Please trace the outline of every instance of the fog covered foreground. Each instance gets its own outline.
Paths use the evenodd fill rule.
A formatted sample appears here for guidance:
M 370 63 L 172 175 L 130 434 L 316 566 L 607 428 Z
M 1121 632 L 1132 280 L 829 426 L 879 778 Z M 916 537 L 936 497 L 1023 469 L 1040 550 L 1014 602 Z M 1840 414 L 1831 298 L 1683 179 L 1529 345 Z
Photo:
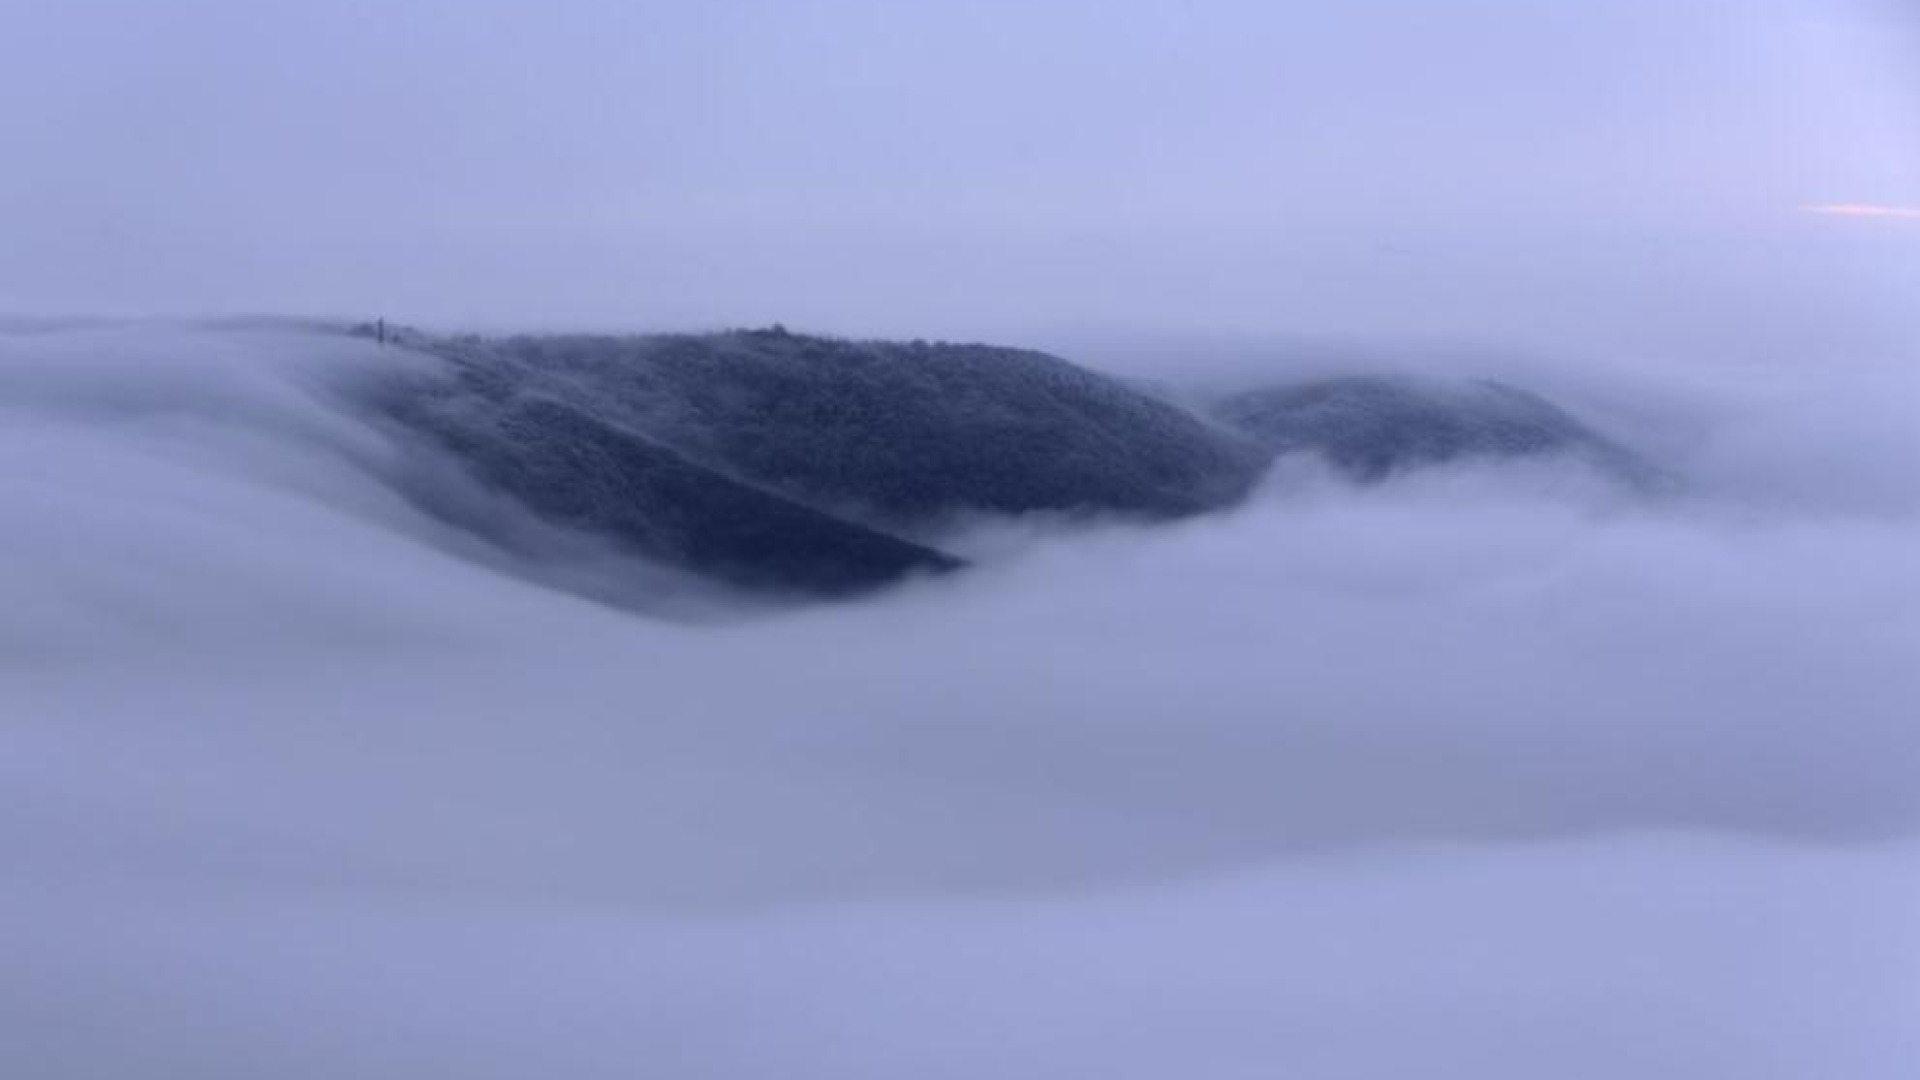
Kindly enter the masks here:
M 1361 488 L 1292 461 L 1240 510 L 1150 529 L 990 522 L 963 539 L 974 568 L 853 603 L 769 610 L 649 575 L 654 609 L 637 613 L 576 598 L 551 576 L 633 573 L 605 552 L 571 551 L 564 569 L 524 567 L 421 515 L 392 485 L 403 453 L 339 393 L 367 372 L 422 359 L 298 327 L 26 326 L 0 335 L 0 888 L 0 1071 L 11 1076 L 703 1076 L 1911 1077 L 1920 1066 L 1920 671 L 1920 396 L 1911 373 L 1892 364 L 1697 366 L 1667 374 L 1538 367 L 1531 378 L 1602 413 L 1690 483 L 1682 496 L 1644 501 L 1544 465 L 1442 469 Z

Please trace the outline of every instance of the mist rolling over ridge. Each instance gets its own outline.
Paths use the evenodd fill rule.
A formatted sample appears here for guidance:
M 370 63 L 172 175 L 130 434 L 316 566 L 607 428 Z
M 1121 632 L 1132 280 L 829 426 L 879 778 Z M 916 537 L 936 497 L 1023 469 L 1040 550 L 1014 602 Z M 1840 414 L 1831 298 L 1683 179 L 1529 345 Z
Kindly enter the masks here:
M 612 4 L 105 3 L 1 14 L 0 128 L 0 699 L 0 1076 L 30 1078 L 1101 1078 L 1904 1080 L 1920 1074 L 1920 225 L 1920 25 L 1903 5 L 1859 0 L 1193 2 Z
M 1659 1069 L 1739 1069 L 1835 1027 L 1894 1074 L 1909 1054 L 1910 878 L 1915 802 L 1915 489 L 1885 487 L 1886 456 L 1912 450 L 1906 398 L 1794 396 L 1800 432 L 1750 401 L 1728 409 L 1673 469 L 1688 485 L 1650 493 L 1567 457 L 1457 457 L 1368 482 L 1308 454 L 1281 455 L 1240 500 L 1170 522 L 1109 515 L 971 516 L 912 541 L 965 553 L 968 566 L 839 603 L 778 599 L 538 512 L 495 487 L 486 532 L 419 499 L 423 476 L 479 499 L 489 489 L 378 409 L 376 388 L 447 378 L 445 359 L 328 330 L 111 326 L 7 335 L 7 657 L 11 952 L 29 959 L 17 986 L 62 1024 L 9 1044 L 24 1065 L 163 1058 L 387 1070 L 389 1026 L 426 1024 L 440 1069 L 490 1076 L 548 1067 L 609 1074 L 672 1041 L 693 1075 L 860 1067 L 830 1029 L 883 1021 L 900 1033 L 899 1062 L 997 1070 L 1096 1067 L 1151 1076 L 1202 1050 L 1222 1069 L 1332 1052 L 1346 1075 L 1377 1075 L 1413 1060 L 1331 1036 L 1274 1046 L 1270 1018 L 1310 1007 L 1337 1030 L 1410 1023 L 1438 1000 L 1486 1003 L 1406 1051 L 1468 1067 L 1532 1069 L 1577 1053 L 1599 1076 L 1647 1052 Z M 1660 983 L 1685 999 L 1608 1011 L 1635 1034 L 1673 1008 L 1740 1031 L 1761 1010 L 1795 1036 L 1672 1040 L 1658 1053 L 1568 1032 L 1538 1044 L 1501 1038 L 1516 978 L 1547 1025 L 1585 1025 L 1591 996 Z M 1075 1026 L 1164 1013 L 1144 987 L 1170 979 L 1197 994 L 1240 985 L 1279 1011 L 1087 1042 Z M 271 1016 L 299 1038 L 265 1043 L 152 1011 L 148 979 L 178 979 L 215 1018 L 338 984 L 354 994 Z M 1724 948 L 1775 975 L 1800 967 L 1799 947 L 1840 948 L 1864 1012 L 1819 979 L 1761 993 L 1698 951 Z M 398 963 L 405 1000 L 461 969 L 460 1007 L 521 1017 L 484 1040 L 361 981 Z M 1859 482 L 1862 501 L 1830 506 L 1744 477 L 1742 459 L 1819 461 L 1826 486 Z M 526 1022 L 560 1023 L 580 993 L 637 1003 L 620 1026 L 557 1042 Z M 795 1011 L 772 1044 L 737 1044 L 733 1010 L 768 994 Z M 943 1049 L 954 1025 L 1013 1025 L 1036 1051 Z M 1071 1010 L 1036 997 L 1019 1021 L 999 1011 L 1037 969 L 1073 987 Z M 689 978 L 713 1006 L 711 1026 L 654 1026 Z M 885 1008 L 858 987 L 903 963 L 961 975 L 901 983 Z M 97 1010 L 146 1032 L 138 1041 L 78 1038 Z M 243 999 L 188 970 L 239 963 L 253 991 Z M 1876 884 L 1800 902 L 1801 882 L 1865 874 Z M 1112 954 L 1150 983 L 1113 982 L 1080 949 Z M 1571 882 L 1592 874 L 1624 907 L 1593 908 Z M 1448 960 L 1430 952 L 1462 934 L 1488 953 Z M 296 924 L 336 943 L 290 954 Z M 235 918 L 269 936 L 238 955 Z M 127 895 L 150 897 L 132 922 L 112 913 Z M 1019 961 L 983 959 L 1032 933 Z

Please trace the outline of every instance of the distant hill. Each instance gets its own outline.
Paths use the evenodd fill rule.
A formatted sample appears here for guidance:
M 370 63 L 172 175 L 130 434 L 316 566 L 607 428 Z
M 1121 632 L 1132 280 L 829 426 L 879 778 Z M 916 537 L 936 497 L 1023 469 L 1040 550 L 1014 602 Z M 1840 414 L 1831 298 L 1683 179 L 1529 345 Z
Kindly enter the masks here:
M 1654 482 L 1658 472 L 1637 456 L 1536 394 L 1494 381 L 1405 376 L 1344 376 L 1281 385 L 1238 394 L 1219 404 L 1215 415 L 1276 454 L 1312 452 L 1357 480 L 1375 481 L 1413 469 L 1469 458 L 1563 457 L 1584 462 L 1610 476 L 1639 485 Z
M 388 387 L 382 405 L 390 416 L 453 454 L 482 479 L 549 520 L 606 535 L 651 558 L 743 585 L 835 593 L 884 584 L 915 572 L 953 568 L 959 561 L 916 540 L 970 517 L 1032 513 L 1166 520 L 1228 506 L 1244 498 L 1265 467 L 1266 454 L 1254 444 L 1117 380 L 1040 353 L 975 345 L 843 341 L 771 330 L 698 335 L 435 338 L 400 332 L 399 341 L 447 360 L 447 375 Z
M 1039 352 L 967 344 L 848 341 L 771 331 L 642 337 L 531 337 L 434 347 L 451 359 L 565 386 L 585 408 L 612 424 L 642 432 L 699 462 L 793 497 L 830 505 L 885 527 L 920 528 L 972 513 L 1017 514 L 1038 511 L 1165 519 L 1216 509 L 1242 499 L 1263 468 L 1265 455 L 1252 445 L 1120 381 Z
M 1639 458 L 1539 396 L 1495 382 L 1360 376 L 1285 383 L 1232 396 L 1203 417 L 1129 384 L 1038 352 L 970 344 L 857 341 L 798 335 L 776 328 L 700 335 L 437 337 L 388 328 L 388 340 L 442 360 L 436 374 L 398 377 L 377 392 L 386 418 L 451 458 L 475 479 L 554 525 L 599 536 L 656 563 L 757 590 L 837 596 L 961 566 L 937 546 L 946 528 L 983 517 L 1041 513 L 1091 519 L 1165 521 L 1230 507 L 1245 499 L 1276 456 L 1311 451 L 1362 482 L 1467 457 L 1565 456 L 1637 484 L 1657 474 Z M 425 499 L 442 516 L 460 517 L 445 504 Z M 486 521 L 455 521 L 485 536 Z

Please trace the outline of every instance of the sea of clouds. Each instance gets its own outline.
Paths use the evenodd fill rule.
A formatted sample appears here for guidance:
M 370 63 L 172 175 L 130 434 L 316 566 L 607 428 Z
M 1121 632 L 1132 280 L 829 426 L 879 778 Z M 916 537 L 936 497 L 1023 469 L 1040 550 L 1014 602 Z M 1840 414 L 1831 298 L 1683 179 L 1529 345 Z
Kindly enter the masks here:
M 1288 461 L 1242 509 L 1161 528 L 1002 522 L 957 539 L 976 567 L 856 602 L 772 610 L 665 584 L 656 610 L 593 603 L 554 581 L 624 572 L 604 551 L 534 567 L 435 522 L 397 492 L 417 463 L 353 404 L 357 384 L 422 358 L 294 325 L 43 324 L 0 329 L 0 1075 L 24 1077 L 1394 1077 L 1906 1080 L 1920 1064 L 1920 378 L 1895 363 L 1508 369 L 1655 452 L 1683 489 L 1650 500 L 1541 464 L 1446 468 L 1362 488 Z M 1189 371 L 1141 370 L 1176 390 Z

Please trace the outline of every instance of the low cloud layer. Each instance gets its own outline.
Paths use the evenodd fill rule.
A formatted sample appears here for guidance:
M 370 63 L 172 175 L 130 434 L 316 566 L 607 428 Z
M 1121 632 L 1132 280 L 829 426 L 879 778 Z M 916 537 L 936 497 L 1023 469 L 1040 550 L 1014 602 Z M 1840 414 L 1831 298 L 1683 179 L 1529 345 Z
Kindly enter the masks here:
M 1001 521 L 953 539 L 974 567 L 854 603 L 753 610 L 677 581 L 653 612 L 596 605 L 422 515 L 390 485 L 404 455 L 340 391 L 407 354 L 301 329 L 158 325 L 19 327 L 0 335 L 0 837 L 9 870 L 0 879 L 0 1072 L 46 1077 L 154 1069 L 200 1075 L 673 1076 L 1406 1076 L 1908 1077 L 1919 1063 L 1920 927 L 1913 915 L 1920 772 L 1920 509 L 1914 380 L 1898 366 L 1502 370 L 1607 423 L 1689 480 L 1685 492 L 1646 500 L 1547 464 L 1449 467 L 1364 488 L 1292 460 L 1242 509 L 1154 528 Z M 584 548 L 568 556 L 573 574 L 637 572 Z M 1242 353 L 1219 371 L 1294 369 L 1294 357 Z M 1178 390 L 1188 368 L 1117 360 Z M 1451 355 L 1425 365 L 1487 375 Z

